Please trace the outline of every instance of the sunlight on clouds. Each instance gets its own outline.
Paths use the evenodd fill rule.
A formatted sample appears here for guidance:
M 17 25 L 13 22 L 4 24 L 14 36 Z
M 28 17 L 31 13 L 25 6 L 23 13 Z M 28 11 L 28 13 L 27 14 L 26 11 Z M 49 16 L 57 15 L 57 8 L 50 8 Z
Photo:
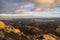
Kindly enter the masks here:
M 37 8 L 39 7 L 32 9 L 32 11 L 36 11 L 39 12 L 43 10 L 43 8 Z
M 60 6 L 60 0 L 58 0 L 56 1 L 58 6 Z
M 44 11 L 51 11 L 55 8 L 47 7 L 37 7 L 31 10 L 34 11 L 39 12 Z
M 54 0 L 31 0 L 32 2 L 40 4 L 52 4 L 56 1 Z
M 32 2 L 37 4 L 35 8 L 31 10 L 34 11 L 38 11 L 36 12 L 45 11 L 52 11 L 54 9 L 53 6 L 51 6 L 54 4 L 56 0 L 31 0 Z M 52 5 L 50 5 L 51 3 Z
M 45 8 L 47 11 L 53 11 L 54 8 L 50 8 L 49 7 Z

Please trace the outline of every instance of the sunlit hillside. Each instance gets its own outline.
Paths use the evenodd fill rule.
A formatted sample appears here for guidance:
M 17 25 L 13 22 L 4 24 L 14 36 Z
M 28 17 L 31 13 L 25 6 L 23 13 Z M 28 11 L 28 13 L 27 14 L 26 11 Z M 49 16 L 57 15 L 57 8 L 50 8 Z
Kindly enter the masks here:
M 60 21 L 50 22 L 44 22 L 32 21 L 28 21 L 31 19 L 27 20 L 21 19 L 23 20 L 1 20 L 0 23 L 0 39 L 3 40 L 60 40 L 60 35 L 59 37 L 60 34 L 60 30 L 59 32 L 60 28 Z M 26 31 L 27 31 L 27 32 L 26 33 Z

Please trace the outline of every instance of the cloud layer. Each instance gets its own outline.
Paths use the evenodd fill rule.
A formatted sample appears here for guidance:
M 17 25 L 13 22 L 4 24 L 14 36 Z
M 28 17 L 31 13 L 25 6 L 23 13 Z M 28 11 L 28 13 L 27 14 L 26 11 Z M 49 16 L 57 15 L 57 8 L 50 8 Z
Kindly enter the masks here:
M 4 16 L 6 16 L 4 13 L 6 13 L 6 14 L 12 14 L 12 15 L 10 15 L 10 18 L 12 16 L 13 17 L 13 16 L 16 17 L 16 16 L 19 17 L 20 16 L 20 17 L 32 17 L 35 18 L 35 17 L 60 17 L 60 7 L 57 7 L 56 4 L 53 4 L 53 5 L 46 5 L 46 4 L 54 3 L 54 0 L 52 1 L 50 0 L 49 1 L 46 0 L 45 2 L 44 0 L 36 0 L 36 1 L 35 0 L 32 0 L 33 3 L 31 3 L 31 0 L 28 0 L 28 3 L 27 0 L 2 0 L 0 1 L 0 13 L 3 13 L 4 14 Z M 38 5 L 34 3 L 40 3 Z M 16 15 L 14 16 L 14 14 L 19 14 L 19 15 Z M 42 5 L 42 4 L 44 4 Z M 59 4 L 59 3 L 58 4 Z M 8 16 L 9 16 L 9 15 Z

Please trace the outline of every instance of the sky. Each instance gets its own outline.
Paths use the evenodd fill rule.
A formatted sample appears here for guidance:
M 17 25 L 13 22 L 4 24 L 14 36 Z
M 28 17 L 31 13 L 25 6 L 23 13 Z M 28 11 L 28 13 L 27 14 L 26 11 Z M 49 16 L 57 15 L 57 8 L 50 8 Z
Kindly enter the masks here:
M 45 18 L 45 17 L 49 18 L 56 17 L 60 17 L 60 2 L 59 4 L 60 1 L 58 0 L 59 1 L 53 0 L 44 0 L 46 1 L 42 0 L 0 0 L 0 16 L 5 17 L 19 17 L 24 18 L 22 17 L 27 18 Z

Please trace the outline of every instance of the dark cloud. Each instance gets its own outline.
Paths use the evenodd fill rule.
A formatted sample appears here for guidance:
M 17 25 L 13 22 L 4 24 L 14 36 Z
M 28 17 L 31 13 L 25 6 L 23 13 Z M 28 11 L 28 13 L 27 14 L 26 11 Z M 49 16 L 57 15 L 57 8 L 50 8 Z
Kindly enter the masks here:
M 2 0 L 0 1 L 11 2 L 20 2 L 24 1 L 24 2 L 28 0 Z
M 11 8 L 13 9 L 15 7 L 12 7 L 11 6 L 11 4 L 21 2 L 23 0 L 0 0 L 0 13 L 1 13 L 7 10 L 7 9 L 10 9 L 11 11 Z M 8 6 L 9 5 L 10 5 L 10 7 Z M 6 5 L 7 3 L 8 5 Z M 16 5 L 16 6 L 17 6 L 18 5 Z M 12 6 L 13 6 L 13 5 L 12 5 Z M 15 5 L 14 5 L 14 6 L 15 6 Z M 6 10 L 5 10 L 5 9 L 6 9 Z
M 27 0 L 0 0 L 0 13 L 6 13 L 6 12 L 14 13 L 15 12 L 15 10 L 18 10 L 19 9 L 20 10 L 21 9 L 20 6 L 24 6 L 24 10 L 27 9 L 29 10 L 29 8 L 31 9 L 31 6 L 30 6 L 31 4 L 29 4 L 29 2 L 27 2 Z M 28 7 L 26 7 L 27 5 Z M 29 6 L 28 6 L 29 5 Z M 26 7 L 26 8 L 25 7 Z
M 0 12 L 1 14 L 4 7 L 4 3 L 0 0 Z

